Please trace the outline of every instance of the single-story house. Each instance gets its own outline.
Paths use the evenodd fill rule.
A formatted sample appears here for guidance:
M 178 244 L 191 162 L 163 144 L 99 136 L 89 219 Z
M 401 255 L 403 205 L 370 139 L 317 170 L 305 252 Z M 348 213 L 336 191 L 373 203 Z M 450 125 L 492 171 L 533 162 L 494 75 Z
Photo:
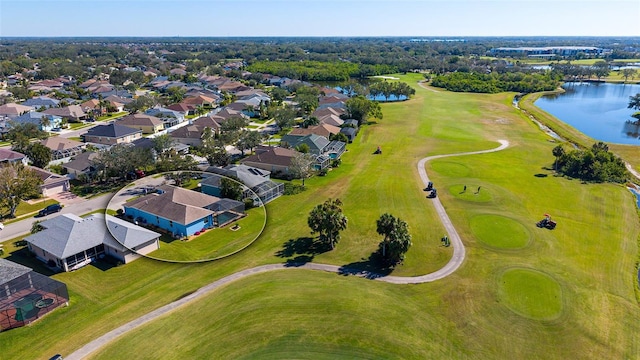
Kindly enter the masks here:
M 185 121 L 185 114 L 181 112 L 175 111 L 167 108 L 161 107 L 156 107 L 146 110 L 145 114 L 156 117 L 160 119 L 164 122 L 164 127 L 167 128 L 174 126 Z
M 293 135 L 289 134 L 282 137 L 281 140 L 281 144 L 288 144 L 292 148 L 296 148 L 302 144 L 306 144 L 309 148 L 309 152 L 315 155 L 320 155 L 324 154 L 329 143 L 329 140 L 325 137 L 314 134 L 310 134 L 301 136 Z
M 37 173 L 36 174 L 41 178 L 43 183 L 40 186 L 40 190 L 43 196 L 49 196 L 70 190 L 70 185 L 68 177 L 59 175 L 46 170 L 31 166 L 28 167 Z
M 100 116 L 101 115 L 103 115 L 108 112 L 106 106 L 100 106 L 100 100 L 96 99 L 91 99 L 84 102 L 79 105 L 84 112 L 88 114 L 92 114 Z
M 146 195 L 127 203 L 123 205 L 125 215 L 140 223 L 154 225 L 169 232 L 175 237 L 189 236 L 201 230 L 219 226 L 244 216 L 244 203 L 236 201 L 224 203 L 234 206 L 225 207 L 222 211 L 218 210 L 221 204 L 216 205 L 221 199 L 210 195 L 170 185 L 166 185 L 158 187 L 158 193 Z
M 109 215 L 99 214 L 94 214 L 86 218 L 81 218 L 73 214 L 63 214 L 39 223 L 45 229 L 25 238 L 29 249 L 37 258 L 51 266 L 66 272 L 74 270 L 86 265 L 106 254 L 116 258 L 124 263 L 128 263 L 159 248 L 159 234 L 128 222 Z
M 118 120 L 117 123 L 128 127 L 141 130 L 143 134 L 154 134 L 160 131 L 164 130 L 164 122 L 160 119 L 154 116 L 143 114 L 138 113 L 125 116 Z
M 0 164 L 12 164 L 21 162 L 23 165 L 27 165 L 28 161 L 27 156 L 21 153 L 11 150 L 7 148 L 0 148 Z
M 72 157 L 82 153 L 86 147 L 85 143 L 80 142 L 70 139 L 55 136 L 40 141 L 40 143 L 50 149 L 52 153 L 52 160 L 58 160 Z
M 59 307 L 68 305 L 69 295 L 65 284 L 34 271 L 30 268 L 5 259 L 0 258 L 0 332 L 27 325 Z
M 89 142 L 107 145 L 113 145 L 123 143 L 130 143 L 142 137 L 142 130 L 136 129 L 129 127 L 112 123 L 107 125 L 99 125 L 89 129 L 85 134 L 81 135 L 84 142 Z
M 270 171 L 271 173 L 276 172 L 289 173 L 289 169 L 292 159 L 300 153 L 294 150 L 280 147 L 274 147 L 258 146 L 255 150 L 255 154 L 240 160 L 240 163 L 249 166 Z
M 197 106 L 192 104 L 179 103 L 175 103 L 170 105 L 166 107 L 167 109 L 175 111 L 182 114 L 182 116 L 184 116 L 189 115 L 194 113 Z
M 65 119 L 69 121 L 78 122 L 85 119 L 87 115 L 82 109 L 81 105 L 71 105 L 61 108 L 50 108 L 42 112 L 49 115 L 58 116 Z
M 202 145 L 202 135 L 205 129 L 206 128 L 210 128 L 213 133 L 220 133 L 221 126 L 218 121 L 222 122 L 225 120 L 219 117 L 217 121 L 213 116 L 209 116 L 205 117 L 202 117 L 195 120 L 189 125 L 178 128 L 170 132 L 169 135 L 177 142 L 191 146 L 198 146 Z
M 182 101 L 183 104 L 188 105 L 202 106 L 206 108 L 211 108 L 215 106 L 217 102 L 218 99 L 214 97 L 207 96 L 199 94 L 199 95 L 187 97 Z
M 333 115 L 329 115 L 323 116 L 318 118 L 321 124 L 327 124 L 332 125 L 337 127 L 341 127 L 344 123 L 344 120 L 339 117 L 340 116 L 335 115 L 331 114 Z
M 325 116 L 334 115 L 339 117 L 340 116 L 345 113 L 346 113 L 346 109 L 342 108 L 325 107 L 325 108 L 315 110 L 311 115 L 317 117 L 315 118 L 320 118 Z
M 13 119 L 25 113 L 30 112 L 36 110 L 32 107 L 14 103 L 9 103 L 0 106 L 0 118 L 4 118 Z
M 340 128 L 332 125 L 326 124 L 322 124 L 315 126 L 310 126 L 307 128 L 296 128 L 292 129 L 289 135 L 303 136 L 311 134 L 315 134 L 324 137 L 328 139 L 332 136 L 340 132 Z
M 65 170 L 67 172 L 67 176 L 71 179 L 75 179 L 82 176 L 92 177 L 97 170 L 92 161 L 98 156 L 98 153 L 88 151 L 77 155 L 73 157 L 73 159 L 68 162 L 62 164 L 62 166 Z
M 240 117 L 245 119 L 249 119 L 250 118 L 246 114 L 241 111 L 236 110 L 228 108 L 229 107 L 224 107 L 219 111 L 214 114 L 214 115 L 227 119 L 234 117 Z
M 41 130 L 46 131 L 50 131 L 54 128 L 60 127 L 62 123 L 62 118 L 55 115 L 47 114 L 40 112 L 28 112 L 13 119 L 14 123 L 22 124 L 31 123 L 37 125 Z M 44 118 L 46 118 L 46 125 Z
M 256 168 L 245 165 L 239 165 L 231 164 L 223 168 L 215 167 L 209 167 L 206 172 L 216 174 L 207 177 L 201 181 L 201 191 L 206 194 L 219 197 L 221 196 L 220 182 L 222 178 L 220 175 L 235 179 L 245 185 L 242 198 L 245 199 L 252 199 L 255 205 L 261 205 L 269 202 L 284 194 L 284 184 L 274 182 L 270 180 L 270 172 L 263 169 Z
M 36 97 L 29 99 L 22 103 L 22 105 L 27 106 L 29 106 L 35 108 L 42 108 L 40 107 L 50 108 L 54 107 L 54 108 L 58 106 L 60 102 L 59 100 L 44 96 L 39 96 L 41 97 Z
M 350 143 L 353 142 L 356 137 L 357 133 L 357 129 L 356 128 L 348 127 L 344 127 L 342 128 L 341 128 L 340 132 L 346 135 Z

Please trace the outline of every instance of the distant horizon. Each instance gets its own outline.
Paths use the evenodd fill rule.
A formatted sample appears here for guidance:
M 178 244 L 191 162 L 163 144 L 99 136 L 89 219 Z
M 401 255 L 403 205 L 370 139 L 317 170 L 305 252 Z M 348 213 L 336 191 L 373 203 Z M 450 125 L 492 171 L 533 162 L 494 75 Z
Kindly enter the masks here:
M 272 37 L 342 37 L 346 38 L 407 37 L 451 38 L 468 37 L 640 37 L 640 1 L 634 0 L 415 0 L 265 0 L 184 0 L 180 1 L 158 0 L 0 0 L 0 38 L 123 37 L 162 38 L 170 37 L 255 38 Z

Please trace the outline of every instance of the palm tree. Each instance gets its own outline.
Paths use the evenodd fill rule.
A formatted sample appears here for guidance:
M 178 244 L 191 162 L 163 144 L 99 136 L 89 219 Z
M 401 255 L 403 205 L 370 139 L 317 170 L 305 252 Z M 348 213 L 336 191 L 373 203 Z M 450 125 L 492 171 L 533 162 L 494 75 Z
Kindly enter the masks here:
M 565 151 L 562 145 L 557 145 L 559 146 L 554 147 L 552 151 L 553 154 L 556 158 L 556 160 L 554 164 L 555 166 L 555 170 L 557 173 L 557 168 L 559 160 L 559 158 L 565 154 Z
M 40 124 L 43 131 L 44 129 L 50 126 L 51 126 L 51 120 L 45 115 L 43 115 L 40 120 Z

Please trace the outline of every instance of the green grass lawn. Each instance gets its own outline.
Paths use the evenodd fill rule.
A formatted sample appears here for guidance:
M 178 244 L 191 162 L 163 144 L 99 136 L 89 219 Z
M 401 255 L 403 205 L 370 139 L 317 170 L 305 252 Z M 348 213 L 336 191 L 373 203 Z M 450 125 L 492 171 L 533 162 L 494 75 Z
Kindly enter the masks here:
M 306 192 L 279 198 L 267 205 L 267 228 L 250 247 L 234 256 L 209 263 L 182 265 L 144 259 L 106 270 L 92 266 L 53 277 L 68 284 L 71 296 L 70 307 L 58 309 L 30 326 L 0 333 L 0 350 L 5 358 L 45 358 L 55 353 L 66 354 L 110 330 L 152 310 L 187 295 L 202 286 L 241 269 L 303 256 L 315 262 L 371 268 L 369 258 L 381 239 L 375 230 L 375 220 L 386 211 L 408 222 L 413 243 L 404 263 L 392 272 L 396 275 L 419 275 L 441 268 L 450 258 L 452 250 L 439 244 L 444 231 L 419 181 L 416 163 L 424 156 L 495 148 L 497 139 L 509 139 L 512 145 L 502 152 L 436 160 L 425 165 L 445 207 L 467 247 L 467 257 L 461 268 L 445 279 L 421 285 L 399 286 L 347 276 L 295 269 L 256 275 L 233 283 L 119 339 L 102 349 L 94 358 L 129 359 L 133 347 L 138 358 L 274 358 L 547 359 L 630 359 L 640 357 L 640 322 L 634 266 L 638 258 L 640 223 L 633 197 L 624 187 L 608 184 L 587 184 L 551 175 L 553 142 L 511 104 L 512 94 L 472 94 L 429 91 L 416 86 L 416 96 L 410 101 L 383 105 L 384 119 L 364 127 L 344 156 L 342 165 L 325 176 L 308 179 Z M 349 224 L 335 250 L 322 253 L 296 245 L 308 243 L 309 231 L 305 220 L 311 208 L 330 197 L 342 199 Z M 524 232 L 531 234 L 526 246 L 507 250 L 485 245 L 487 232 L 496 239 Z M 481 186 L 482 201 L 474 201 L 454 191 L 462 185 Z M 556 230 L 538 229 L 534 223 L 549 212 L 558 223 Z M 508 218 L 500 224 L 475 228 L 472 218 Z M 414 85 L 422 74 L 395 75 Z M 383 148 L 383 155 L 371 155 L 378 145 Z
M 128 114 L 128 112 L 124 111 L 122 112 L 120 112 L 102 116 L 100 116 L 96 119 L 99 121 L 107 121 L 118 118 L 122 117 Z
M 247 216 L 233 223 L 241 227 L 233 232 L 230 225 L 220 228 L 211 229 L 202 234 L 198 235 L 187 241 L 176 240 L 167 235 L 163 235 L 160 242 L 160 248 L 152 253 L 148 254 L 149 257 L 170 261 L 204 261 L 224 257 L 244 249 L 259 237 L 266 223 L 266 212 L 264 208 L 254 208 L 247 211 Z
M 4 223 L 9 223 L 17 221 L 44 208 L 46 206 L 59 203 L 58 201 L 51 199 L 43 198 L 31 204 L 25 201 L 20 202 L 16 210 L 16 218 L 9 220 L 4 220 Z M 8 214 L 8 210 L 3 208 L 3 216 L 1 217 L 6 217 Z
M 550 276 L 541 272 L 523 268 L 512 268 L 507 270 L 502 274 L 499 286 L 499 295 L 500 299 L 508 307 L 517 313 L 529 318 L 543 320 L 552 320 L 560 316 L 563 308 L 562 293 L 561 286 Z

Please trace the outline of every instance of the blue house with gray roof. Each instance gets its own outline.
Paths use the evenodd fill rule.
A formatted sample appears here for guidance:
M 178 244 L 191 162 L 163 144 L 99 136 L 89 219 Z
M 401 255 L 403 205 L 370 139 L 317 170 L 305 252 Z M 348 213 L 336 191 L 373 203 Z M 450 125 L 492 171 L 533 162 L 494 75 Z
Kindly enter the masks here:
M 50 131 L 54 128 L 59 128 L 62 123 L 62 117 L 54 115 L 51 115 L 39 112 L 29 112 L 14 118 L 13 123 L 20 124 L 25 124 L 29 123 L 34 124 L 44 131 Z M 44 122 L 43 118 L 46 118 L 49 124 L 43 125 Z

